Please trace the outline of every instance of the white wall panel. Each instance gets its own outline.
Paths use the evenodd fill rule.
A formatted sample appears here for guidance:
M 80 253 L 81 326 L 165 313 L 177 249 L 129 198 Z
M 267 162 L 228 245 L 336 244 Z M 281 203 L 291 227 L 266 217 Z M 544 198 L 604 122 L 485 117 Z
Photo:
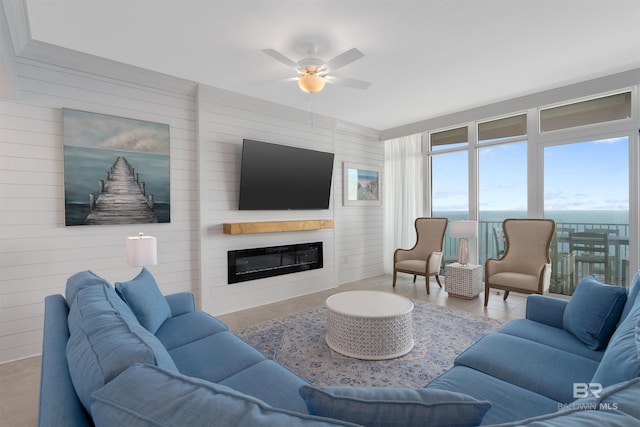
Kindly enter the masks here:
M 90 269 L 111 282 L 131 279 L 139 269 L 127 266 L 124 254 L 125 238 L 143 231 L 158 238 L 159 265 L 149 267 L 164 293 L 198 290 L 197 198 L 196 117 L 194 90 L 168 92 L 161 87 L 155 88 L 31 61 L 18 60 L 16 66 L 17 102 L 0 101 L 0 313 L 0 363 L 40 353 L 41 349 L 44 296 L 56 293 L 63 293 L 67 277 L 81 270 Z M 171 141 L 171 224 L 65 227 L 64 222 L 62 107 L 170 124 Z
M 336 223 L 334 229 L 313 231 L 238 235 L 224 235 L 221 226 L 226 222 L 242 222 L 311 219 L 332 219 L 338 221 L 337 211 L 341 209 L 341 178 L 343 161 L 370 161 L 382 158 L 382 147 L 377 132 L 356 126 L 338 130 L 341 125 L 336 120 L 319 116 L 311 117 L 310 113 L 203 86 L 199 90 L 201 143 L 201 178 L 207 187 L 201 189 L 204 207 L 202 211 L 202 236 L 204 249 L 203 294 L 206 300 L 204 307 L 216 315 L 260 305 L 337 286 L 345 281 L 335 262 L 340 229 L 347 229 Z M 313 211 L 238 211 L 238 198 L 242 142 L 244 138 L 336 153 L 330 209 Z M 323 241 L 323 269 L 227 285 L 227 251 L 257 247 L 307 242 Z M 350 266 L 347 277 L 362 278 L 370 275 L 381 274 L 382 270 L 366 265 L 362 266 Z M 363 236 L 372 234 L 381 240 L 382 224 L 381 218 L 378 226 L 361 230 L 356 239 L 364 242 Z M 365 217 L 380 210 L 362 211 Z M 364 274 L 359 276 L 352 272 L 360 270 Z
M 149 267 L 165 294 L 183 291 L 194 291 L 198 305 L 216 315 L 337 286 L 344 282 L 382 273 L 379 257 L 372 255 L 383 235 L 380 209 L 342 208 L 342 161 L 379 165 L 383 150 L 376 131 L 341 123 L 327 117 L 312 117 L 310 113 L 207 87 L 197 90 L 194 84 L 163 76 L 127 82 L 127 65 L 110 64 L 104 75 L 82 70 L 95 69 L 89 65 L 81 70 L 19 58 L 15 61 L 17 101 L 0 100 L 0 363 L 40 353 L 45 296 L 63 292 L 68 276 L 89 268 L 111 282 L 133 278 L 139 270 L 125 265 L 124 238 L 140 231 L 158 237 L 158 265 Z M 62 107 L 170 124 L 171 224 L 65 227 L 64 222 Z M 248 138 L 336 153 L 331 209 L 321 211 L 241 212 L 237 210 L 242 138 Z M 324 269 L 227 285 L 227 250 L 312 241 L 324 242 Z M 335 219 L 336 228 L 328 230 L 236 236 L 222 234 L 222 222 L 285 220 L 289 219 Z M 147 75 L 132 69 L 132 76 Z

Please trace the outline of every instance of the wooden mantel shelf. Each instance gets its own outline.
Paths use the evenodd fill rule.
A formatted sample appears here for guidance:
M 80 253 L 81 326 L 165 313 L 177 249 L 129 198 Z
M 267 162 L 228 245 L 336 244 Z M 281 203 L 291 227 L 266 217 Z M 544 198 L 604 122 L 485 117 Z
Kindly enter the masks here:
M 255 222 L 235 223 L 223 223 L 223 230 L 224 234 L 247 234 L 262 233 L 315 230 L 334 228 L 334 220 L 296 220 L 294 221 Z

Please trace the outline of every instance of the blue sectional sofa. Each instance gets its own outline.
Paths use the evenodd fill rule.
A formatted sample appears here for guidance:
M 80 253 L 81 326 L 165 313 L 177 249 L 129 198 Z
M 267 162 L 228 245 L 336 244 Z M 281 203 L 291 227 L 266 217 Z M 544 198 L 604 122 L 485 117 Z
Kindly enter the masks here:
M 395 426 L 418 425 L 445 426 L 505 425 L 550 426 L 640 426 L 640 304 L 638 296 L 640 273 L 636 275 L 628 294 L 623 288 L 602 285 L 593 278 L 584 279 L 570 301 L 535 295 L 528 297 L 526 318 L 513 321 L 478 341 L 458 357 L 453 368 L 421 389 L 367 389 L 343 387 L 314 387 L 251 347 L 215 318 L 195 308 L 193 296 L 186 292 L 163 297 L 150 273 L 145 268 L 134 280 L 112 285 L 88 270 L 69 277 L 65 294 L 46 297 L 39 414 L 39 426 L 307 426 Z

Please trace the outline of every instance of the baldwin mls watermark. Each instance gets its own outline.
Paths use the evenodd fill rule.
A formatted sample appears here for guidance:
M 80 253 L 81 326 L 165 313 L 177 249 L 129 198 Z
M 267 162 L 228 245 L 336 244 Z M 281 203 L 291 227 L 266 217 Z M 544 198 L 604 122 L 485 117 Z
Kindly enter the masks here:
M 560 403 L 558 405 L 558 409 L 596 410 L 603 411 L 618 411 L 618 403 L 614 402 L 599 402 L 598 400 L 603 389 L 602 385 L 599 383 L 577 383 L 573 383 L 573 398 L 576 399 L 595 398 L 595 401 L 589 400 L 581 402 L 574 402 L 566 404 Z

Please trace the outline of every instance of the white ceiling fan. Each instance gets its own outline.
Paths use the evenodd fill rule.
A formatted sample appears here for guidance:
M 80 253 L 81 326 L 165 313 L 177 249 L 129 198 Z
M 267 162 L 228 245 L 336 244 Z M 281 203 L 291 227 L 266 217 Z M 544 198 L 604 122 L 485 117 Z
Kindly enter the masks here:
M 362 52 L 355 48 L 350 49 L 345 52 L 326 62 L 321 59 L 314 56 L 317 50 L 316 46 L 311 45 L 307 50 L 309 57 L 299 60 L 301 61 L 295 62 L 284 55 L 273 49 L 262 49 L 263 52 L 279 62 L 294 69 L 299 76 L 282 80 L 287 81 L 298 81 L 299 88 L 305 92 L 318 92 L 322 90 L 326 83 L 330 83 L 363 90 L 368 88 L 371 84 L 370 82 L 349 78 L 336 76 L 331 74 L 336 70 L 349 64 L 364 56 Z

